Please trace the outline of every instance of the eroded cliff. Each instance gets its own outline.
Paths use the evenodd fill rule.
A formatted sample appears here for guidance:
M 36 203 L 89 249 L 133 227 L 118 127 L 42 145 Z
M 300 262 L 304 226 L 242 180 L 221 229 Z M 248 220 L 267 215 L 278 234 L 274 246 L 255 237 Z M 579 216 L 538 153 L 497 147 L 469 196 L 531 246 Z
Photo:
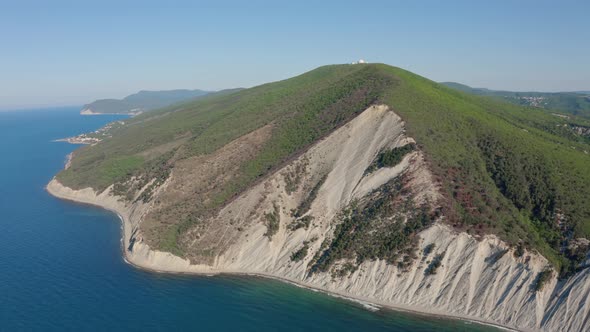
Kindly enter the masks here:
M 268 134 L 271 124 L 236 140 L 208 159 L 190 160 L 172 170 L 170 177 L 155 189 L 146 184 L 132 200 L 114 196 L 111 187 L 99 194 L 90 189 L 72 190 L 54 180 L 47 186 L 50 192 L 59 197 L 101 206 L 119 213 L 124 224 L 123 249 L 128 260 L 134 265 L 159 271 L 197 273 L 241 273 L 265 275 L 375 303 L 399 308 L 479 320 L 525 330 L 585 330 L 590 328 L 588 295 L 589 275 L 586 269 L 563 282 L 557 282 L 555 273 L 537 292 L 539 275 L 549 267 L 547 260 L 535 252 L 514 253 L 514 249 L 492 235 L 477 238 L 448 226 L 438 208 L 441 198 L 438 186 L 427 166 L 423 152 L 416 148 L 406 149 L 396 155 L 400 148 L 413 146 L 414 140 L 406 136 L 403 121 L 387 105 L 371 106 L 351 121 L 320 140 L 230 201 L 219 211 L 191 223 L 178 239 L 183 251 L 183 258 L 152 248 L 155 242 L 149 238 L 174 210 L 173 199 L 212 189 L 197 181 L 200 168 L 190 166 L 209 167 L 216 178 L 227 176 L 232 170 L 214 166 L 229 164 L 225 160 L 246 155 Z M 148 201 L 138 199 L 147 188 L 152 191 Z M 358 222 L 367 222 L 362 236 L 358 236 Z M 352 217 L 357 223 L 347 228 L 346 224 Z M 375 211 L 366 219 L 366 211 Z

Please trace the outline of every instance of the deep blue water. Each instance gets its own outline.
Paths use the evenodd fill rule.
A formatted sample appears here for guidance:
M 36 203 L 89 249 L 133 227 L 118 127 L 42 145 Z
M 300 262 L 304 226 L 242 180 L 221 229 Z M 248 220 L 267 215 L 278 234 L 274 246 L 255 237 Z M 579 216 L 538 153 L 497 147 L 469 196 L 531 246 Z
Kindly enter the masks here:
M 143 330 L 260 331 L 369 331 L 380 330 L 403 331 L 488 331 L 494 329 L 466 322 L 428 317 L 384 310 L 372 312 L 354 303 L 272 280 L 231 276 L 201 277 L 155 274 L 133 268 L 123 261 L 120 250 L 120 222 L 114 214 L 100 209 L 59 200 L 44 192 L 44 185 L 64 166 L 64 157 L 77 146 L 50 141 L 92 130 L 121 117 L 107 116 L 86 117 L 78 115 L 78 107 L 0 113 L 0 331 L 33 330 Z

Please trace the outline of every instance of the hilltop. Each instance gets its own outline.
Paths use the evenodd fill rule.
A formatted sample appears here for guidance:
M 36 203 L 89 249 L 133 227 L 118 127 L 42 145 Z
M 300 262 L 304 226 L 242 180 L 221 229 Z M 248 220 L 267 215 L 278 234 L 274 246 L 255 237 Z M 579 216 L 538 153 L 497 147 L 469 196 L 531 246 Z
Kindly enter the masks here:
M 590 160 L 588 140 L 578 132 L 579 120 L 464 93 L 395 67 L 381 64 L 326 65 L 294 78 L 224 94 L 207 96 L 137 116 L 111 128 L 102 142 L 76 150 L 67 169 L 58 174 L 48 189 L 58 196 L 96 204 L 118 211 L 125 218 L 125 253 L 133 264 L 157 270 L 196 272 L 235 272 L 264 274 L 383 303 L 471 317 L 519 328 L 556 327 L 565 322 L 554 317 L 557 312 L 572 328 L 588 323 L 561 303 L 578 300 L 586 293 L 568 291 L 586 284 L 587 271 L 585 260 L 590 238 Z
M 180 102 L 201 97 L 210 93 L 209 91 L 197 90 L 185 90 L 179 89 L 177 90 L 147 91 L 143 90 L 137 93 L 129 95 L 122 99 L 103 99 L 97 100 L 83 106 L 81 114 L 136 114 L 147 111 L 168 106 Z

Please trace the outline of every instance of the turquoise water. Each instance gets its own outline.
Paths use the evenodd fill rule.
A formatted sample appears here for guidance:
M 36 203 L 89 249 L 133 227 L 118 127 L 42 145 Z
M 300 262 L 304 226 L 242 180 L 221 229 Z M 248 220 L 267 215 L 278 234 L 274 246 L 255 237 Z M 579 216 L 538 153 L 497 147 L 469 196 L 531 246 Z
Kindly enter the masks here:
M 123 262 L 120 250 L 120 222 L 112 213 L 97 208 L 62 201 L 49 196 L 43 186 L 64 166 L 64 157 L 77 146 L 50 141 L 92 130 L 121 117 L 115 116 L 86 117 L 78 115 L 79 108 L 57 108 L 51 109 L 0 113 L 0 290 L 0 331 L 103 330 L 147 331 L 166 330 L 234 331 L 382 331 L 492 331 L 496 329 L 465 322 L 382 310 L 371 312 L 354 303 L 272 280 L 232 276 L 214 277 L 199 277 L 157 274 L 136 269 Z

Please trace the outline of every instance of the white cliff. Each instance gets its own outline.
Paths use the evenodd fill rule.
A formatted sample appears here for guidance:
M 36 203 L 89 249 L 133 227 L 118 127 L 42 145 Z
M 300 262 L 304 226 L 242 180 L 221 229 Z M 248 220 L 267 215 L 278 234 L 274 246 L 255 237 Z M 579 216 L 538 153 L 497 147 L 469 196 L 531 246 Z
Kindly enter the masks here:
M 129 203 L 110 194 L 110 188 L 99 194 L 90 189 L 73 190 L 62 185 L 55 179 L 48 184 L 47 190 L 57 197 L 100 206 L 118 213 L 123 223 L 123 250 L 127 261 L 139 267 L 158 271 L 190 273 L 231 273 L 254 274 L 277 278 L 340 295 L 395 308 L 476 320 L 521 330 L 576 331 L 590 330 L 590 272 L 584 270 L 566 281 L 558 282 L 555 277 L 537 293 L 533 289 L 538 274 L 548 266 L 548 260 L 532 251 L 517 258 L 506 244 L 491 234 L 479 240 L 465 233 L 457 232 L 440 220 L 421 232 L 417 259 L 403 271 L 396 266 L 382 261 L 366 261 L 355 271 L 343 277 L 334 277 L 330 272 L 308 274 L 308 265 L 324 240 L 333 234 L 337 214 L 355 199 L 363 197 L 390 180 L 403 174 L 409 179 L 408 187 L 415 193 L 414 202 L 436 202 L 440 195 L 420 151 L 410 152 L 396 167 L 382 168 L 369 174 L 364 172 L 381 150 L 414 142 L 405 136 L 403 121 L 386 106 L 374 106 L 314 145 L 299 157 L 247 191 L 224 207 L 213 220 L 236 220 L 235 224 L 214 234 L 216 248 L 223 248 L 222 253 L 214 257 L 211 264 L 193 264 L 188 260 L 161 251 L 153 250 L 145 243 L 140 225 L 144 216 L 150 211 L 151 203 Z M 322 177 L 326 177 L 308 213 L 315 218 L 309 227 L 291 230 L 287 227 L 294 219 L 289 212 L 300 204 L 310 187 Z M 280 214 L 280 230 L 270 238 L 266 235 L 264 213 L 272 210 L 276 205 Z M 295 191 L 286 191 L 285 175 L 302 164 L 305 171 Z M 206 235 L 192 238 L 190 230 L 183 240 L 189 250 L 210 242 Z M 304 240 L 309 242 L 309 252 L 302 261 L 291 261 L 291 254 L 303 246 Z M 425 273 L 428 263 L 437 255 L 443 256 L 441 266 L 431 276 Z M 424 248 L 433 244 L 435 249 L 423 257 Z M 167 190 L 165 184 L 159 190 Z

